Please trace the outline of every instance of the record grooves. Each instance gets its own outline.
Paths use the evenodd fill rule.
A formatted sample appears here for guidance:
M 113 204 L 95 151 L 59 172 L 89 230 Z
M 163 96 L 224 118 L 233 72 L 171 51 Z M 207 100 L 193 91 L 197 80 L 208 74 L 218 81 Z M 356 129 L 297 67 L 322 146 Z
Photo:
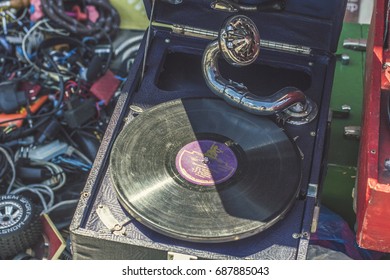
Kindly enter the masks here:
M 176 100 L 160 104 L 144 112 L 125 126 L 115 142 L 110 159 L 110 174 L 119 200 L 132 216 L 148 227 L 163 234 L 180 239 L 197 242 L 222 242 L 240 239 L 260 232 L 272 226 L 286 214 L 293 204 L 300 189 L 301 171 L 301 159 L 295 143 L 288 137 L 284 131 L 269 119 L 252 115 L 228 105 L 223 100 L 204 98 Z

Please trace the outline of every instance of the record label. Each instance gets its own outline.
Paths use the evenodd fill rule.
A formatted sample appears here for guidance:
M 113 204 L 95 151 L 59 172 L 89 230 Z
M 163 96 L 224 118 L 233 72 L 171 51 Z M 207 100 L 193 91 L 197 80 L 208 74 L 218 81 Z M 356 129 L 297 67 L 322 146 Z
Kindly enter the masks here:
M 176 159 L 176 169 L 183 178 L 192 183 L 203 186 L 213 186 L 224 182 L 232 177 L 237 169 L 238 164 L 237 159 L 233 151 L 226 145 L 219 142 L 207 140 L 197 140 L 199 141 L 194 141 L 184 146 L 178 153 Z

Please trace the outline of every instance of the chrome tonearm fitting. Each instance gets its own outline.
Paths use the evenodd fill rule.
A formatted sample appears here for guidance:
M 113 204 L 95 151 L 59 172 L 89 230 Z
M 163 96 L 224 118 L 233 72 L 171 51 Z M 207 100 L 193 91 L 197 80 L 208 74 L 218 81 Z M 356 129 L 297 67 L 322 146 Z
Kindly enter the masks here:
M 235 1 L 231 0 L 217 0 L 211 3 L 211 8 L 217 10 L 227 12 L 237 12 L 241 11 L 252 12 L 278 12 L 284 10 L 286 5 L 287 0 L 270 0 L 260 3 L 262 4 L 255 5 L 241 4 Z
M 218 58 L 222 55 L 227 62 L 235 66 L 245 66 L 251 64 L 257 59 L 260 48 L 260 40 L 259 33 L 256 26 L 251 19 L 245 16 L 239 15 L 228 18 L 219 33 L 219 38 L 208 45 L 203 55 L 202 64 L 202 69 L 204 77 L 209 88 L 218 96 L 224 99 L 230 104 L 251 113 L 258 115 L 270 115 L 277 114 L 282 119 L 289 123 L 297 125 L 308 123 L 316 117 L 318 111 L 316 104 L 309 99 L 302 91 L 294 87 L 286 87 L 269 96 L 258 96 L 252 93 L 242 84 L 223 78 L 220 73 L 218 63 Z

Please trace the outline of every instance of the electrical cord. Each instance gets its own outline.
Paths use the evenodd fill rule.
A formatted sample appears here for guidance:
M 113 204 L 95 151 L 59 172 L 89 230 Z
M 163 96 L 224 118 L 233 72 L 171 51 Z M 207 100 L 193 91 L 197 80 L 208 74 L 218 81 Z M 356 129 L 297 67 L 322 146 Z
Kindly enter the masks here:
M 59 82 L 59 99 L 55 107 L 50 112 L 37 115 L 30 115 L 28 119 L 35 119 L 53 115 L 58 112 L 61 108 L 64 97 L 64 78 L 57 64 L 53 60 L 50 55 L 46 51 L 42 51 L 44 57 L 48 60 L 50 64 L 54 69 L 55 72 L 51 72 L 44 70 L 40 67 L 39 67 L 30 59 L 28 54 L 26 50 L 26 43 L 28 39 L 35 30 L 48 21 L 48 19 L 44 19 L 36 23 L 26 34 L 23 38 L 22 45 L 22 49 L 23 55 L 28 64 L 32 66 L 32 67 L 25 76 L 32 74 L 32 70 L 38 70 L 39 72 L 43 72 L 47 74 L 51 77 L 55 76 Z M 19 117 L 21 118 L 16 118 L 0 122 L 0 124 L 8 123 L 20 120 L 24 120 L 26 117 Z M 14 80 L 13 80 L 9 82 L 14 82 Z
M 11 181 L 10 182 L 7 188 L 6 194 L 7 193 L 9 193 L 13 186 L 15 182 L 16 178 L 16 171 L 14 162 L 9 153 L 6 149 L 0 146 L 0 151 L 5 157 L 11 169 L 12 173 Z
M 68 93 L 91 97 L 90 84 L 83 84 L 81 72 L 77 66 L 71 68 L 67 66 L 75 61 L 86 66 L 94 55 L 104 57 L 101 61 L 101 72 L 105 73 L 109 68 L 114 55 L 112 38 L 119 29 L 119 16 L 116 10 L 105 0 L 82 0 L 80 6 L 94 5 L 98 11 L 99 17 L 95 23 L 90 22 L 82 23 L 66 15 L 64 5 L 78 2 L 63 0 L 42 0 L 42 6 L 45 2 L 54 17 L 48 16 L 46 11 L 47 18 L 32 25 L 28 19 L 28 8 L 9 18 L 6 28 L 0 30 L 0 34 L 7 44 L 0 45 L 0 58 L 5 58 L 0 67 L 2 76 L 0 81 L 0 85 L 12 84 L 18 82 L 27 83 L 33 80 L 42 86 L 43 90 L 38 95 L 25 92 L 30 99 L 44 95 L 49 95 L 49 100 L 37 111 L 31 112 L 27 103 L 24 109 L 30 113 L 23 117 L 0 121 L 0 124 L 7 124 L 20 120 L 29 120 L 20 129 L 14 124 L 0 130 L 0 143 L 6 143 L 0 149 L 0 170 L 1 186 L 8 193 L 30 193 L 34 200 L 43 206 L 42 213 L 58 214 L 78 203 L 76 196 L 59 199 L 62 193 L 67 191 L 72 185 L 69 181 L 79 181 L 80 186 L 84 186 L 84 180 L 91 168 L 93 160 L 88 153 L 81 152 L 80 148 L 72 149 L 72 156 L 64 157 L 63 162 L 52 160 L 52 162 L 30 160 L 31 166 L 39 167 L 42 171 L 43 176 L 37 177 L 39 183 L 29 184 L 35 181 L 22 176 L 22 171 L 17 170 L 23 163 L 17 161 L 17 151 L 22 150 L 29 151 L 36 141 L 40 130 L 47 124 L 51 117 L 59 116 L 58 112 L 66 110 L 64 102 L 68 96 L 66 92 L 66 82 L 73 77 L 76 82 L 74 86 L 77 91 Z M 51 52 L 55 48 L 41 43 L 56 36 L 56 34 L 66 37 L 78 38 L 83 43 L 65 52 L 58 48 Z M 67 56 L 72 50 L 77 50 L 76 56 Z M 86 126 L 85 129 L 99 130 L 99 127 Z M 69 135 L 64 134 L 70 143 L 75 144 Z M 71 75 L 64 70 L 69 70 Z
M 66 30 L 80 37 L 92 36 L 98 39 L 103 38 L 105 32 L 106 33 L 113 37 L 119 29 L 120 17 L 117 11 L 111 4 L 104 0 L 84 0 L 85 4 L 95 6 L 99 12 L 99 17 L 95 23 L 89 22 L 85 23 L 85 24 L 72 17 L 67 15 L 65 9 L 63 0 L 41 0 L 42 8 L 46 16 Z
M 15 78 L 15 77 L 9 80 L 7 80 L 0 82 L 0 85 L 12 84 L 16 82 L 28 79 L 30 76 L 34 74 L 34 68 L 31 66 L 26 66 L 21 68 L 20 69 L 19 67 L 18 72 L 21 72 L 25 70 L 26 69 L 28 69 L 28 71 L 22 75 L 18 77 Z
M 63 36 L 67 37 L 71 34 L 65 30 L 57 28 L 55 28 L 52 26 L 51 26 L 49 21 L 46 21 L 42 24 L 46 27 L 40 26 L 39 25 L 39 29 L 44 32 L 51 33 L 56 33 Z
M 42 51 L 44 55 L 53 67 L 58 75 L 59 83 L 59 96 L 58 101 L 54 108 L 50 112 L 37 115 L 30 115 L 29 118 L 32 119 L 43 118 L 41 117 L 51 116 L 58 112 L 62 107 L 62 103 L 64 99 L 64 79 L 57 65 L 50 56 L 47 52 L 47 51 L 44 50 Z M 1 121 L 0 124 L 2 124 L 12 122 L 19 120 L 23 120 L 26 118 L 22 117 L 19 117 L 21 118 L 10 119 L 12 120 Z
M 25 185 L 18 183 L 14 184 L 8 188 L 7 193 L 11 193 L 15 194 L 25 192 L 30 192 L 36 195 L 39 199 L 43 207 L 42 213 L 48 213 L 59 207 L 63 205 L 75 203 L 74 201 L 65 201 L 55 204 L 54 205 L 55 197 L 55 192 L 62 188 L 66 182 L 66 175 L 63 170 L 59 165 L 49 162 L 35 160 L 31 161 L 31 166 L 42 166 L 48 169 L 51 173 L 53 177 L 50 179 L 38 184 L 33 184 Z M 53 180 L 55 184 L 53 186 Z M 14 188 L 14 190 L 11 189 Z
M 30 40 L 34 39 L 36 43 L 36 48 L 44 39 L 43 33 L 41 37 L 35 37 L 31 35 L 40 27 L 40 26 L 49 21 L 49 19 L 43 19 L 35 24 L 26 34 L 23 38 L 22 43 L 22 51 L 24 58 L 28 64 L 32 66 L 36 69 L 46 73 L 47 74 L 54 74 L 51 72 L 40 69 L 30 58 L 30 55 L 27 50 L 27 41 Z
M 44 211 L 47 215 L 48 214 L 53 211 L 63 206 L 68 205 L 73 205 L 77 204 L 79 200 L 77 199 L 73 199 L 75 200 L 67 200 L 59 202 L 56 204 L 55 204 L 49 208 Z
M 59 111 L 62 107 L 62 102 L 64 98 L 64 77 L 59 68 L 57 64 L 46 50 L 41 50 L 44 56 L 44 57 L 52 68 L 54 68 L 54 72 L 49 71 L 39 66 L 31 60 L 30 55 L 27 49 L 27 44 L 28 40 L 31 40 L 33 34 L 36 30 L 40 29 L 43 24 L 47 25 L 49 20 L 47 19 L 43 19 L 35 24 L 26 34 L 23 38 L 22 43 L 21 49 L 25 60 L 31 67 L 29 71 L 17 80 L 22 80 L 22 78 L 26 78 L 33 73 L 34 69 L 44 73 L 52 78 L 56 78 L 59 82 L 59 90 L 60 94 L 59 99 L 55 106 L 51 112 L 45 113 L 38 115 L 28 115 L 31 120 L 48 116 L 51 116 Z M 104 29 L 99 32 L 109 41 L 110 50 L 105 64 L 103 70 L 102 68 L 104 74 L 107 71 L 110 65 L 112 57 L 113 51 L 112 41 L 108 33 Z M 11 119 L 12 120 L 1 121 L 0 124 L 8 123 L 13 122 L 19 120 L 25 120 L 24 116 L 19 118 Z M 40 39 L 34 37 L 36 42 L 34 45 L 37 45 L 38 41 L 40 44 Z M 53 31 L 55 33 L 60 33 L 52 28 L 53 29 L 49 31 Z
M 87 157 L 80 151 L 74 148 L 72 149 L 72 153 L 76 154 L 79 157 L 86 163 L 89 165 L 92 165 L 93 163 L 92 161 L 87 158 L 89 157 Z
M 109 35 L 103 30 L 102 34 L 105 36 L 109 44 L 110 50 L 108 54 L 107 60 L 102 71 L 103 75 L 109 68 L 111 63 L 112 57 L 114 51 L 113 50 L 113 44 L 111 39 Z
M 42 213 L 44 213 L 54 205 L 54 200 L 55 196 L 54 195 L 54 191 L 49 187 L 45 185 L 41 184 L 30 184 L 32 185 L 19 186 L 14 190 L 9 192 L 9 193 L 14 194 L 18 194 L 24 192 L 29 192 L 33 193 L 38 196 L 40 200 L 43 207 L 43 209 Z M 46 200 L 44 196 L 45 195 L 48 197 L 49 201 L 46 201 Z
M 39 121 L 35 123 L 33 127 L 29 128 L 25 128 L 23 127 L 11 132 L 7 134 L 6 134 L 1 131 L 0 132 L 0 143 L 4 143 L 17 139 L 23 138 L 28 136 L 34 133 L 39 128 L 45 124 L 47 123 L 49 117 L 47 115 L 46 117 L 42 117 Z
M 142 34 L 132 37 L 125 41 L 121 44 L 116 47 L 114 53 L 115 51 L 115 55 L 117 56 L 122 52 L 126 51 L 131 47 L 134 45 L 139 48 L 141 42 L 144 36 L 145 35 Z
M 1 182 L 5 179 L 8 172 L 9 167 L 9 163 L 6 158 L 2 151 L 0 154 L 0 182 Z M 6 147 L 5 145 L 4 147 Z
M 28 30 L 27 28 L 20 19 L 15 16 L 14 14 L 7 10 L 6 12 L 5 10 L 5 14 L 12 18 L 26 33 Z
M 31 166 L 39 166 L 44 167 L 50 171 L 52 176 L 52 178 L 48 180 L 41 183 L 43 185 L 50 187 L 53 191 L 57 191 L 63 187 L 66 182 L 66 175 L 63 170 L 60 166 L 51 162 L 42 161 L 38 160 L 31 160 Z

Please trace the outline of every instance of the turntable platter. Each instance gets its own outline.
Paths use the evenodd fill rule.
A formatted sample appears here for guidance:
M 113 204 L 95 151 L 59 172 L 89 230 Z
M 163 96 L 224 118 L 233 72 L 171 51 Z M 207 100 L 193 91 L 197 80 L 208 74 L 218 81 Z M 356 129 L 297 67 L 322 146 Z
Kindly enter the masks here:
M 197 242 L 222 242 L 240 239 L 263 231 L 282 219 L 294 203 L 300 188 L 301 170 L 301 160 L 297 147 L 284 131 L 268 118 L 255 116 L 230 106 L 224 100 L 203 98 L 176 100 L 160 104 L 144 112 L 124 127 L 114 144 L 110 160 L 110 174 L 119 200 L 132 216 L 145 225 L 163 234 L 180 239 Z

